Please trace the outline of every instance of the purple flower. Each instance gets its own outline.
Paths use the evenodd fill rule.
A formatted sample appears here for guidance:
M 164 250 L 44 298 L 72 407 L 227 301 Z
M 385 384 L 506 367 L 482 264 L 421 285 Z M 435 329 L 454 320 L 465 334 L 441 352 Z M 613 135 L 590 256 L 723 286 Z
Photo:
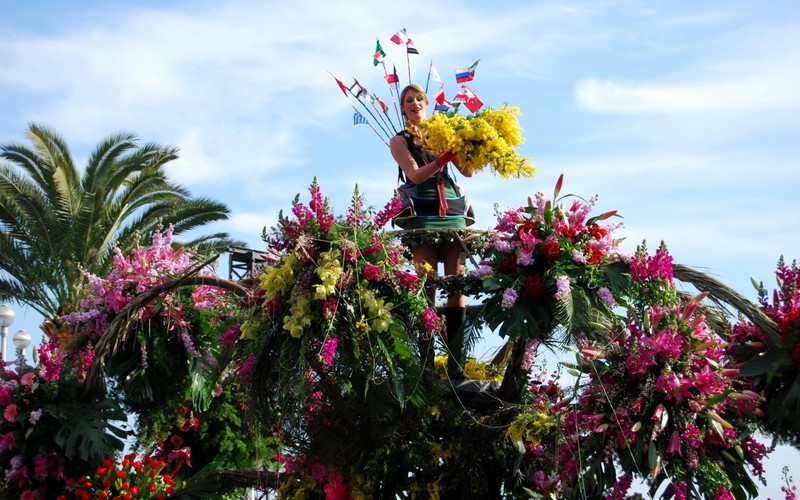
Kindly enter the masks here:
M 504 291 L 501 303 L 502 308 L 507 309 L 512 307 L 515 303 L 519 294 L 513 288 L 509 288 Z
M 603 288 L 598 289 L 597 294 L 599 299 L 609 307 L 610 309 L 616 307 L 616 302 L 610 290 L 606 287 L 601 287 Z
M 554 297 L 558 300 L 567 299 L 571 292 L 571 287 L 569 278 L 566 276 L 558 276 L 556 280 L 556 286 L 557 290 Z

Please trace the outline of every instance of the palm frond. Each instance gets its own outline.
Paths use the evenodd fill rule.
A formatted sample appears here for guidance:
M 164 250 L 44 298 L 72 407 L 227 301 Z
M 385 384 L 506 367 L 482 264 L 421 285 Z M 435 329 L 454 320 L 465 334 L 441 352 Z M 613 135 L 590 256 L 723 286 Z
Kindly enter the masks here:
M 772 348 L 778 348 L 782 345 L 780 332 L 777 324 L 762 312 L 760 308 L 740 294 L 709 275 L 683 265 L 675 264 L 673 268 L 674 277 L 679 280 L 693 285 L 699 290 L 709 292 L 709 298 L 721 304 L 726 304 L 732 307 L 750 320 L 764 335 L 766 343 Z
M 235 282 L 212 276 L 196 276 L 197 272 L 215 260 L 218 256 L 197 264 L 189 269 L 179 277 L 156 286 L 136 297 L 119 312 L 109 325 L 108 329 L 95 346 L 95 359 L 87 376 L 87 386 L 91 386 L 102 378 L 105 361 L 114 356 L 135 338 L 135 331 L 131 328 L 139 316 L 142 309 L 161 296 L 172 291 L 181 286 L 193 286 L 206 285 L 221 288 L 240 296 L 248 294 L 249 290 Z

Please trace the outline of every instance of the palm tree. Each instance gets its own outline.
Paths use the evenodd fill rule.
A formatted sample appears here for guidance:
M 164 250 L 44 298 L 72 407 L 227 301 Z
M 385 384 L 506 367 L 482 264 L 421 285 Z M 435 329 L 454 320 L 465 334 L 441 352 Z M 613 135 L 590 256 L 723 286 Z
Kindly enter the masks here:
M 80 299 L 80 286 L 87 271 L 104 277 L 110 271 L 115 247 L 125 250 L 136 244 L 137 238 L 148 235 L 160 227 L 173 224 L 175 236 L 212 222 L 228 219 L 229 209 L 225 204 L 205 198 L 192 198 L 186 189 L 167 180 L 163 166 L 178 157 L 178 149 L 151 143 L 140 146 L 136 137 L 129 133 L 117 133 L 103 140 L 90 156 L 82 175 L 75 165 L 65 141 L 54 131 L 37 124 L 30 124 L 27 136 L 33 145 L 11 144 L 0 146 L 0 157 L 11 163 L 0 165 L 0 300 L 8 300 L 27 305 L 55 323 L 62 313 L 70 311 Z M 183 245 L 192 245 L 219 252 L 238 242 L 231 241 L 226 233 L 217 233 L 198 238 Z

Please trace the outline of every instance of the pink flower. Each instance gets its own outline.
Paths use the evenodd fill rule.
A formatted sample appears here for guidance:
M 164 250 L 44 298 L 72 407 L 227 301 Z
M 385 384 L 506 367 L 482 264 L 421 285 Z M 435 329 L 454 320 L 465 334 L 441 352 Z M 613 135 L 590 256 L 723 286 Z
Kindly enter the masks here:
M 14 422 L 17 414 L 17 408 L 16 404 L 9 404 L 5 409 L 4 413 L 4 417 L 6 421 L 10 422 Z
M 426 328 L 429 331 L 442 331 L 442 321 L 441 319 L 432 308 L 428 307 L 423 314 L 422 318 Z
M 672 434 L 670 438 L 667 453 L 671 454 L 675 454 L 682 455 L 680 434 L 676 429 Z
M 349 500 L 349 497 L 347 493 L 347 488 L 342 475 L 339 471 L 335 471 L 330 474 L 328 483 L 323 488 L 326 495 L 326 500 Z
M 372 280 L 381 281 L 380 276 L 382 269 L 380 266 L 370 264 L 366 264 L 364 268 L 364 275 L 368 280 Z
M 338 343 L 338 339 L 335 335 L 330 335 L 325 342 L 320 352 L 320 358 L 326 367 L 331 365 L 335 354 Z
M 5 434 L 0 434 L 0 453 L 4 453 L 11 450 L 15 448 L 16 444 L 16 439 L 13 431 Z
M 318 462 L 313 463 L 309 464 L 309 471 L 311 475 L 318 483 L 322 483 L 324 481 L 326 473 L 326 469 L 324 465 Z
M 20 381 L 23 386 L 30 386 L 32 385 L 35 378 L 35 373 L 31 372 L 27 372 L 22 376 Z
M 395 272 L 395 276 L 400 282 L 401 286 L 408 288 L 412 291 L 416 291 L 419 280 L 419 278 L 410 273 L 398 271 Z

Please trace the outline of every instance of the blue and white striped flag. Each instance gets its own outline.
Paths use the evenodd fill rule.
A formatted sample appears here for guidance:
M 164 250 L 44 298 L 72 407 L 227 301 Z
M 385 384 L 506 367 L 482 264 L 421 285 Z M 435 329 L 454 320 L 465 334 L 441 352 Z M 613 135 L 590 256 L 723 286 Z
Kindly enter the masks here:
M 354 125 L 361 124 L 367 124 L 369 123 L 367 119 L 362 115 L 358 112 L 354 112 Z

